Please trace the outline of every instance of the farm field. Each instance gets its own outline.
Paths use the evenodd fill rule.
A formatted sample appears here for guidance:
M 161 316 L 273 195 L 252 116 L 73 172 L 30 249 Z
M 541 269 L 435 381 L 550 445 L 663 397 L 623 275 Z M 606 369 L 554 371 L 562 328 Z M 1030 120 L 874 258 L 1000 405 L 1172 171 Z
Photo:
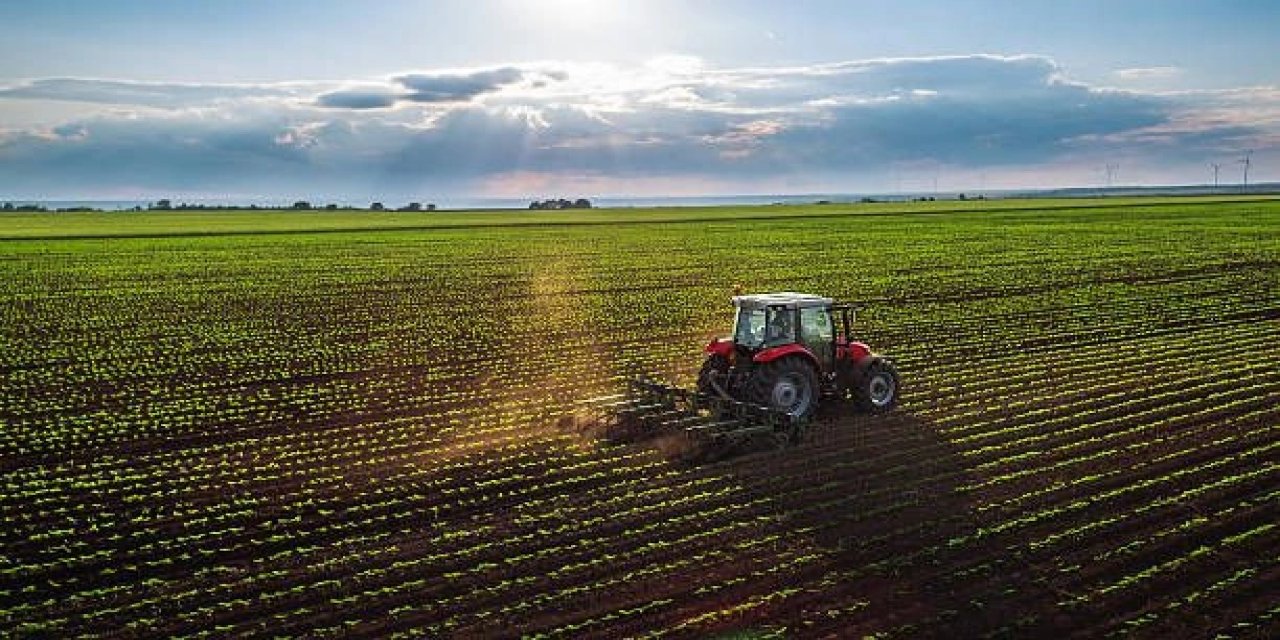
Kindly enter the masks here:
M 595 211 L 586 225 L 564 213 L 407 214 L 80 214 L 0 217 L 0 636 L 699 637 L 750 631 L 753 637 L 1104 637 L 1276 637 L 1280 620 L 1280 200 L 1122 200 Z M 856 334 L 896 362 L 904 383 L 902 406 L 889 416 L 825 419 L 797 447 L 752 449 L 712 464 L 681 464 L 650 443 L 612 445 L 564 426 L 575 401 L 615 391 L 633 373 L 654 372 L 690 384 L 708 338 L 729 328 L 734 283 L 749 291 L 802 290 L 862 303 Z

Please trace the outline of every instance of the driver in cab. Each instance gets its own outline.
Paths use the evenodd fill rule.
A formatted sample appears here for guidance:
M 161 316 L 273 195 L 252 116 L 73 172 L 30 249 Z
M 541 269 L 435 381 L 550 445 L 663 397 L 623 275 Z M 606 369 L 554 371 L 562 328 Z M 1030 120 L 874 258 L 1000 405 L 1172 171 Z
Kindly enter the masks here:
M 786 310 L 779 310 L 773 314 L 766 333 L 766 342 L 770 343 L 785 342 L 790 342 L 792 339 L 791 313 Z

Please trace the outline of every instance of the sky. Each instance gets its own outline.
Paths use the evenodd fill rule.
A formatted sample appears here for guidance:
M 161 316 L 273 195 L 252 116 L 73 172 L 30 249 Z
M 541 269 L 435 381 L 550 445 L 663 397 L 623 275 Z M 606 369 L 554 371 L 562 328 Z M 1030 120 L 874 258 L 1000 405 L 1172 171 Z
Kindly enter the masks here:
M 1095 0 L 1054 1 L 602 0 L 338 1 L 48 0 L 0 3 L 0 199 L 294 198 L 345 201 L 485 197 L 535 198 L 818 193 L 946 192 L 1048 187 L 1211 183 L 1240 184 L 1249 157 L 1249 182 L 1280 181 L 1280 3 L 1271 1 Z

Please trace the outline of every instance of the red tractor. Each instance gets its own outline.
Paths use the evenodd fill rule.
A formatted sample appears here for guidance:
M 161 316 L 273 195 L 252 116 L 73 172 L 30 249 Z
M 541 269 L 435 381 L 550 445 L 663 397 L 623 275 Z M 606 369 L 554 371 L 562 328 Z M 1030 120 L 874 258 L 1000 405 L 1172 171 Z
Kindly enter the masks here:
M 836 304 L 831 298 L 790 292 L 768 294 L 738 295 L 732 298 L 736 313 L 733 337 L 715 339 L 705 347 L 707 357 L 701 369 L 697 384 L 699 394 L 765 407 L 803 419 L 809 418 L 824 399 L 849 399 L 865 412 L 886 412 L 897 404 L 899 381 L 893 362 L 872 352 L 866 343 L 853 340 L 851 330 L 856 308 L 847 304 Z M 837 313 L 840 321 L 840 331 L 835 330 Z
M 848 399 L 868 413 L 892 411 L 898 401 L 898 375 L 891 361 L 872 353 L 866 344 L 853 340 L 850 332 L 856 308 L 820 296 L 787 292 L 732 297 L 736 312 L 733 337 L 713 340 L 705 349 L 708 354 L 693 391 L 642 377 L 630 380 L 629 391 L 579 402 L 577 423 L 582 428 L 603 433 L 610 440 L 628 441 L 674 430 L 683 430 L 696 446 L 689 449 L 694 455 L 723 450 L 750 439 L 765 437 L 780 445 L 799 443 L 818 406 L 828 399 Z M 836 332 L 837 313 L 842 331 Z

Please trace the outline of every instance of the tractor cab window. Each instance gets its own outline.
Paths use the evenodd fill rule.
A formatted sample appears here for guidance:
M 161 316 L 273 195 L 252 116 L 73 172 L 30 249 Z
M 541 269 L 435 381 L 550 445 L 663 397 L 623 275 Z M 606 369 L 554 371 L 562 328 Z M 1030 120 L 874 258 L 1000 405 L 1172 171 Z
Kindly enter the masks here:
M 764 309 L 739 307 L 736 315 L 734 339 L 735 343 L 750 348 L 760 348 L 763 344 L 766 318 Z
M 782 307 L 768 307 L 766 312 L 767 320 L 765 339 L 766 346 L 773 345 L 787 344 L 795 342 L 795 329 L 794 324 L 795 310 Z
M 779 307 L 753 308 L 740 307 L 737 312 L 734 339 L 735 343 L 750 348 L 758 348 L 795 342 L 795 329 L 793 322 L 795 310 Z
M 814 342 L 830 342 L 834 339 L 832 321 L 830 313 L 827 309 L 818 307 L 801 309 L 800 318 L 802 340 L 807 343 Z
M 826 308 L 820 307 L 802 308 L 800 312 L 801 340 L 818 358 L 824 368 L 830 366 L 831 361 L 834 354 L 834 337 L 833 324 L 830 311 Z

